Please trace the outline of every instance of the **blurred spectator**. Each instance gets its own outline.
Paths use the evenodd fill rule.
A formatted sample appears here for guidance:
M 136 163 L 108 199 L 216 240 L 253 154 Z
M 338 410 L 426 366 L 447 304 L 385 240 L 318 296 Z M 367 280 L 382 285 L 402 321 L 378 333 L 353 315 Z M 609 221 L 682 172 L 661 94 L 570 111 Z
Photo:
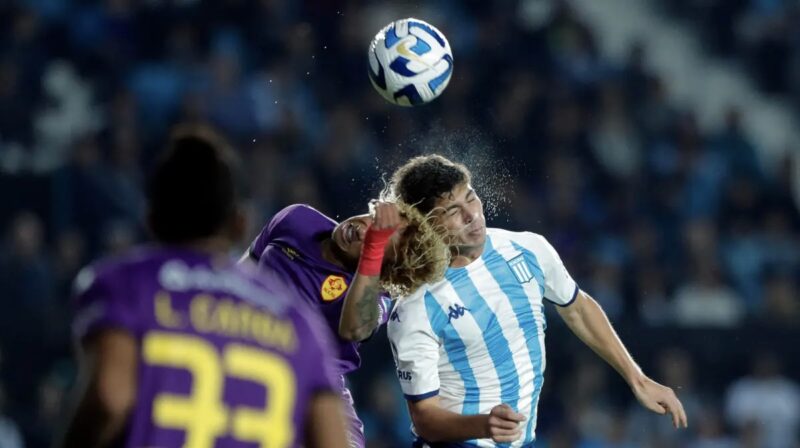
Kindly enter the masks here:
M 410 430 L 411 424 L 403 395 L 399 389 L 393 369 L 386 372 L 376 375 L 369 386 L 367 401 L 370 403 L 369 410 L 360 415 L 365 425 L 365 433 L 370 448 L 375 447 L 397 448 L 410 446 L 413 440 L 412 434 Z
M 796 278 L 789 273 L 776 273 L 768 276 L 764 289 L 764 308 L 761 318 L 766 325 L 771 325 L 778 326 L 789 329 L 800 327 L 800 290 L 798 287 Z
M 23 442 L 22 436 L 16 424 L 6 415 L 5 400 L 5 390 L 1 382 L 0 385 L 0 448 L 22 448 L 26 445 Z
M 697 438 L 688 444 L 686 448 L 744 448 L 744 445 L 737 443 L 737 440 L 726 431 L 723 418 L 719 411 L 712 407 L 693 413 L 696 428 Z
M 701 415 L 703 399 L 700 395 L 695 379 L 696 374 L 693 361 L 690 354 L 682 349 L 674 348 L 668 348 L 659 353 L 656 361 L 657 371 L 655 378 L 660 382 L 672 388 L 680 398 L 689 419 L 693 420 Z M 676 431 L 670 419 L 653 413 L 645 409 L 636 402 L 628 411 L 628 422 L 627 433 L 630 441 L 636 446 L 648 447 L 653 446 L 683 446 L 691 439 L 687 431 Z
M 739 430 L 743 431 L 753 424 L 758 426 L 758 446 L 765 448 L 791 448 L 797 446 L 800 426 L 800 385 L 782 375 L 780 360 L 773 354 L 765 352 L 754 355 L 751 367 L 751 373 L 733 383 L 727 391 L 725 408 L 727 417 Z
M 591 139 L 595 155 L 608 173 L 621 180 L 628 180 L 640 174 L 642 161 L 641 146 L 637 132 L 631 119 L 631 115 L 627 108 L 624 91 L 616 85 L 606 84 L 600 88 L 600 103 L 595 126 Z
M 705 326 L 732 327 L 741 322 L 744 317 L 744 307 L 741 301 L 731 289 L 723 283 L 719 269 L 713 258 L 706 258 L 695 261 L 687 275 L 689 279 L 687 283 L 678 287 L 673 298 L 675 322 L 682 326 Z
M 800 270 L 800 216 L 796 191 L 798 172 L 789 155 L 774 165 L 762 164 L 763 147 L 747 133 L 748 104 L 731 104 L 720 129 L 710 129 L 669 88 L 673 80 L 650 64 L 648 48 L 635 39 L 623 61 L 605 57 L 598 44 L 608 37 L 566 1 L 432 2 L 423 6 L 402 3 L 251 1 L 202 2 L 37 0 L 0 5 L 0 190 L 0 223 L 8 232 L 0 248 L 0 348 L 6 349 L 7 364 L 0 371 L 7 393 L 6 414 L 15 418 L 31 447 L 44 446 L 60 397 L 51 372 L 54 360 L 69 356 L 66 298 L 77 268 L 91 258 L 121 251 L 144 239 L 144 181 L 171 125 L 179 122 L 214 123 L 234 141 L 244 160 L 258 227 L 285 204 L 303 201 L 337 217 L 363 212 L 366 200 L 382 186 L 380 177 L 411 155 L 426 151 L 445 152 L 478 171 L 489 224 L 542 233 L 556 248 L 578 283 L 601 302 L 636 354 L 675 343 L 676 331 L 690 334 L 686 351 L 657 352 L 652 367 L 685 401 L 693 431 L 674 433 L 657 417 L 644 418 L 629 391 L 605 366 L 586 362 L 567 338 L 551 338 L 547 374 L 557 393 L 543 395 L 537 447 L 716 447 L 759 448 L 767 433 L 760 423 L 723 424 L 714 394 L 726 388 L 745 354 L 718 341 L 758 340 L 775 330 L 787 339 L 773 348 L 782 352 L 795 382 L 799 366 L 792 342 L 800 323 L 797 274 Z M 765 88 L 800 103 L 800 6 L 786 0 L 675 0 L 658 5 L 690 18 L 711 48 L 739 61 Z M 366 76 L 365 48 L 379 26 L 404 15 L 422 17 L 437 25 L 450 39 L 457 63 L 446 94 L 425 107 L 398 108 L 375 94 Z M 363 412 L 372 444 L 389 447 L 407 440 L 407 416 L 400 398 L 388 392 L 387 357 L 377 370 L 365 373 Z M 556 316 L 547 334 L 563 330 Z M 719 356 L 711 366 L 703 361 L 709 352 Z M 381 335 L 375 337 L 379 351 L 387 351 Z

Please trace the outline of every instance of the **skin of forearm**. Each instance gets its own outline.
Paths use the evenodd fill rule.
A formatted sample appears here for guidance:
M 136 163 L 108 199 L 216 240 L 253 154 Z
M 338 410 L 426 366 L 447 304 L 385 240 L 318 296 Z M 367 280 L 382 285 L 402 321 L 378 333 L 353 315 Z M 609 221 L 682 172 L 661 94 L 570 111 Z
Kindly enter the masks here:
M 564 309 L 558 310 L 571 330 L 588 346 L 616 370 L 629 384 L 633 384 L 642 374 L 641 370 L 635 362 L 614 330 L 605 313 L 593 298 L 581 291 L 578 303 Z
M 353 341 L 360 341 L 369 337 L 378 325 L 380 311 L 377 302 L 381 290 L 378 276 L 365 276 L 357 274 L 346 294 L 339 326 L 339 334 L 342 338 Z
M 430 442 L 455 442 L 489 437 L 487 430 L 489 416 L 481 414 L 477 415 L 462 415 L 451 412 L 436 406 L 417 411 L 412 414 L 415 429 L 419 436 Z

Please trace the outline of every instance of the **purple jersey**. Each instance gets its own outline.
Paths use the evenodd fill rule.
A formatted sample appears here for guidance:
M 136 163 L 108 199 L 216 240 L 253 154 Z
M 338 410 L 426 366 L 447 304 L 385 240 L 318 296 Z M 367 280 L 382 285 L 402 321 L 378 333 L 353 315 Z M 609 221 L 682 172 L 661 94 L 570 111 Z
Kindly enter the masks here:
M 97 263 L 83 270 L 76 279 L 76 314 L 74 325 L 75 336 L 82 340 L 102 329 L 115 328 L 126 330 L 136 338 L 139 348 L 137 399 L 127 432 L 126 447 L 174 447 L 255 448 L 259 446 L 301 446 L 310 397 L 316 392 L 340 390 L 340 380 L 327 353 L 331 349 L 329 337 L 320 318 L 292 297 L 297 293 L 283 283 L 234 264 L 232 260 L 215 258 L 195 251 L 151 247 L 139 249 L 124 258 Z
M 322 257 L 320 242 L 330 236 L 337 223 L 312 207 L 302 204 L 296 204 L 285 208 L 274 216 L 252 243 L 249 250 L 250 256 L 269 271 L 273 271 L 287 280 L 295 284 L 301 296 L 310 304 L 320 310 L 338 344 L 337 357 L 340 373 L 345 374 L 359 368 L 360 358 L 358 351 L 359 343 L 345 340 L 338 336 L 338 329 L 345 293 L 354 275 L 329 262 Z M 379 327 L 387 321 L 390 304 L 389 294 L 384 294 L 376 300 L 376 306 L 380 307 Z

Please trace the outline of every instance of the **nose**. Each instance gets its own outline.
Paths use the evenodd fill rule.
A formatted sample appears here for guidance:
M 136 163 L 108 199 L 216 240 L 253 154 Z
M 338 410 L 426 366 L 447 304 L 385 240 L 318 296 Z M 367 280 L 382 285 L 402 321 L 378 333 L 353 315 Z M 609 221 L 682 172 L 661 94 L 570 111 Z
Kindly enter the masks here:
M 463 212 L 463 219 L 465 223 L 465 224 L 469 224 L 474 221 L 477 217 L 478 213 L 474 210 L 470 210 L 464 207 Z

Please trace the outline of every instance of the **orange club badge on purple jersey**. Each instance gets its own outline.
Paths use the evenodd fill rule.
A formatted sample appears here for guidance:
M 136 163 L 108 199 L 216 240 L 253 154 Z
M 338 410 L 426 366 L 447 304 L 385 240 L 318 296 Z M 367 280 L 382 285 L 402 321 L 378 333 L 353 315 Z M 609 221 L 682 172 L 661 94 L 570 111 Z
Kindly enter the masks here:
M 344 277 L 337 275 L 329 275 L 324 280 L 321 287 L 321 296 L 324 302 L 334 301 L 342 296 L 346 290 L 348 286 Z

